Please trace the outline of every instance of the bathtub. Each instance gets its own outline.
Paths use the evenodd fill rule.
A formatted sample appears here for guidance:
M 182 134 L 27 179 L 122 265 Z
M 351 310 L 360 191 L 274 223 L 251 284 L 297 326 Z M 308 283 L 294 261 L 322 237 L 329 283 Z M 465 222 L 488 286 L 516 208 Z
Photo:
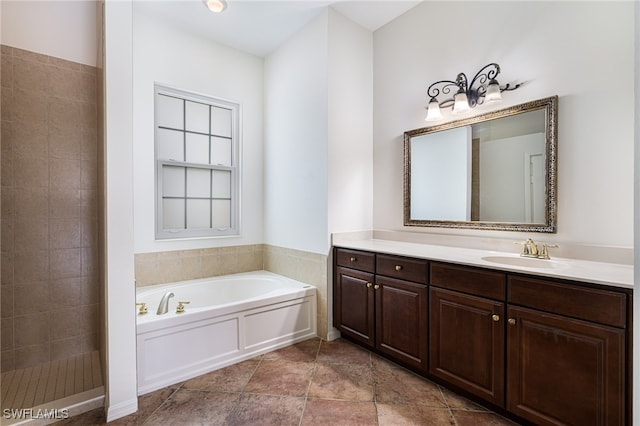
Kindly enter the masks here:
M 266 271 L 258 271 L 210 278 L 136 288 L 136 303 L 145 302 L 148 307 L 148 313 L 140 316 L 136 308 L 137 328 L 137 366 L 138 394 L 141 395 L 294 343 L 314 337 L 317 333 L 316 314 L 316 291 L 315 287 Z M 157 315 L 156 311 L 161 298 L 168 290 L 176 294 L 169 302 L 168 314 Z M 179 301 L 188 301 L 183 313 L 175 313 Z

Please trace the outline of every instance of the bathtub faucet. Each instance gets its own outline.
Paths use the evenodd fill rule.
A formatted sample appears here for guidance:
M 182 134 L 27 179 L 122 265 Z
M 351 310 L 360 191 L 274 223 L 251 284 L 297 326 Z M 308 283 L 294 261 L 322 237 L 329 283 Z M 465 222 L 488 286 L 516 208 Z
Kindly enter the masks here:
M 174 296 L 174 292 L 168 291 L 170 292 L 165 293 L 162 298 L 160 302 L 156 313 L 159 315 L 166 314 L 168 311 L 168 307 L 169 299 Z

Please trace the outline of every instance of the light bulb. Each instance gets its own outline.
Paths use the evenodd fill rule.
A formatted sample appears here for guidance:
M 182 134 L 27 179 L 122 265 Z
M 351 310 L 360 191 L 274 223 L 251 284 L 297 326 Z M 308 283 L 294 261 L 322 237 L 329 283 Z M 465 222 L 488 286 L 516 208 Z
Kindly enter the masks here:
M 485 98 L 485 102 L 491 102 L 498 101 L 502 100 L 500 87 L 498 83 L 495 79 L 490 80 L 486 90 Z

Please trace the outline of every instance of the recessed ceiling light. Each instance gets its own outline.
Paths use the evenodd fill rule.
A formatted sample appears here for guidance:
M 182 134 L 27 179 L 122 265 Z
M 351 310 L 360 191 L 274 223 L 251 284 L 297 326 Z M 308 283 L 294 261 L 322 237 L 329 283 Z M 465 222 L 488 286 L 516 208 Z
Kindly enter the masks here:
M 219 13 L 223 12 L 226 8 L 227 4 L 226 0 L 202 0 L 203 2 L 209 10 L 215 13 Z

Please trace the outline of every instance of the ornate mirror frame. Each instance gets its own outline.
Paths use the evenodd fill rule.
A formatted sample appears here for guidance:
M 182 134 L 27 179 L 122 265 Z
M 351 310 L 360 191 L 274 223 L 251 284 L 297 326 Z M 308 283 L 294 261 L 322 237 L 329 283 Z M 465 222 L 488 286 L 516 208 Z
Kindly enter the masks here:
M 510 231 L 552 233 L 556 233 L 557 219 L 557 108 L 558 96 L 533 101 L 472 117 L 432 126 L 408 131 L 404 133 L 404 226 L 411 226 L 449 228 L 459 228 Z M 411 219 L 411 138 L 422 135 L 474 124 L 524 113 L 544 108 L 546 123 L 546 146 L 545 213 L 546 219 L 544 223 L 524 223 L 473 221 L 433 220 Z

